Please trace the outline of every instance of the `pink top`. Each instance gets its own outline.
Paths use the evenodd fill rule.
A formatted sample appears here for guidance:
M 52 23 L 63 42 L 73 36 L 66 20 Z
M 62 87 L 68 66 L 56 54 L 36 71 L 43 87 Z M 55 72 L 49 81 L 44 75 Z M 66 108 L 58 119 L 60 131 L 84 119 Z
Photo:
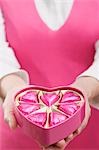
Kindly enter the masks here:
M 68 19 L 62 27 L 57 31 L 53 31 L 46 26 L 38 14 L 33 0 L 21 0 L 21 2 L 18 0 L 1 0 L 1 7 L 5 20 L 6 31 L 7 39 L 9 42 L 11 47 L 13 48 L 18 59 L 23 68 L 28 71 L 31 79 L 31 84 L 40 85 L 51 87 L 62 85 L 67 85 L 73 82 L 78 75 L 90 66 L 93 61 L 95 51 L 93 46 L 97 39 L 99 39 L 99 1 L 97 0 L 83 1 L 85 0 L 75 0 L 71 13 Z M 2 121 L 2 117 L 0 117 L 1 121 L 0 128 L 0 134 L 2 137 L 0 144 L 2 150 L 11 149 L 18 150 L 23 148 L 27 150 L 39 150 L 38 145 L 32 140 L 25 135 L 18 129 L 14 132 L 9 130 L 5 123 Z M 99 125 L 98 112 L 95 110 L 93 110 L 93 115 L 87 129 L 68 146 L 70 148 L 99 148 L 99 135 L 95 132 L 99 130 L 98 123 Z

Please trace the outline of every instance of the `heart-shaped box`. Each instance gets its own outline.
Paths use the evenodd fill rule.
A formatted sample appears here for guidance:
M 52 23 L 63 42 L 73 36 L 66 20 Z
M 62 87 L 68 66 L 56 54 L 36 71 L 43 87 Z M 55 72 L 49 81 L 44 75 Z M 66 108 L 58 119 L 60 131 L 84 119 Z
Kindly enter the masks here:
M 36 140 L 42 145 L 44 146 L 48 146 L 57 142 L 65 138 L 79 127 L 83 120 L 85 115 L 85 95 L 79 90 L 72 87 L 60 86 L 61 87 L 49 88 L 39 86 L 32 85 L 28 87 L 21 90 L 15 95 L 14 108 L 14 113 L 19 125 L 24 131 L 26 133 Z

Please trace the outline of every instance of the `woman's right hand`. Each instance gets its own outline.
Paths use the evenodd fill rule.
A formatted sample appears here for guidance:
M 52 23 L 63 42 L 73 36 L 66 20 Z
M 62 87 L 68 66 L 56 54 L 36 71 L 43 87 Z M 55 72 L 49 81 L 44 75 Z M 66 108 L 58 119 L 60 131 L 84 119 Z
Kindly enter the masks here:
M 18 90 L 19 89 L 15 88 L 11 90 L 10 90 L 7 94 L 2 105 L 3 107 L 4 118 L 5 122 L 7 122 L 9 126 L 11 129 L 15 129 L 18 125 L 16 119 L 14 115 L 14 97 Z
M 17 126 L 17 122 L 15 118 L 13 108 L 14 108 L 13 105 L 14 95 L 12 94 L 15 94 L 11 91 L 9 92 L 8 92 L 5 98 L 3 105 L 4 119 L 8 124 L 10 128 L 15 129 Z
M 11 129 L 15 129 L 18 125 L 16 119 L 14 115 L 14 98 L 17 92 L 23 88 L 27 87 L 27 85 L 24 80 L 19 77 L 20 76 L 14 75 L 10 75 L 6 77 L 1 81 L 0 88 L 0 92 L 3 99 L 2 107 L 3 109 L 4 119 L 8 124 Z

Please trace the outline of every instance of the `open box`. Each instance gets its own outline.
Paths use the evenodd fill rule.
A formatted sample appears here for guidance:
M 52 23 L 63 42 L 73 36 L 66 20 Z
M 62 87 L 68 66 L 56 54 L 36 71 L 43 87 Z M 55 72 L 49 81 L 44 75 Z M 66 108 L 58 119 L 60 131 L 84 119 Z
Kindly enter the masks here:
M 37 140 L 40 144 L 44 146 L 48 146 L 57 142 L 65 138 L 79 127 L 83 120 L 85 115 L 85 97 L 83 93 L 79 90 L 72 87 L 67 87 L 63 86 L 55 88 L 47 88 L 40 86 L 34 86 L 34 85 L 23 89 L 16 94 L 14 104 L 14 110 L 15 116 L 19 125 L 23 130 L 26 134 L 30 135 L 33 139 Z

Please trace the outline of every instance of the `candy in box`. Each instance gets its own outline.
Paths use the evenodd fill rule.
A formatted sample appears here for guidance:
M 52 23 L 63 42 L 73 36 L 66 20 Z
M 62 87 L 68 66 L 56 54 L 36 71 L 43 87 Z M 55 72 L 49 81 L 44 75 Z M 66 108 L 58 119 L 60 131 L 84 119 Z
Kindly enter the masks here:
M 32 85 L 19 91 L 18 92 L 15 96 L 14 105 L 14 110 L 15 116 L 19 125 L 23 130 L 23 131 L 34 139 L 38 141 L 41 145 L 46 146 L 48 146 L 61 140 L 65 138 L 79 127 L 83 120 L 85 115 L 85 97 L 83 93 L 79 90 L 75 88 L 62 86 L 53 88 L 48 88 L 41 86 L 36 86 Z

